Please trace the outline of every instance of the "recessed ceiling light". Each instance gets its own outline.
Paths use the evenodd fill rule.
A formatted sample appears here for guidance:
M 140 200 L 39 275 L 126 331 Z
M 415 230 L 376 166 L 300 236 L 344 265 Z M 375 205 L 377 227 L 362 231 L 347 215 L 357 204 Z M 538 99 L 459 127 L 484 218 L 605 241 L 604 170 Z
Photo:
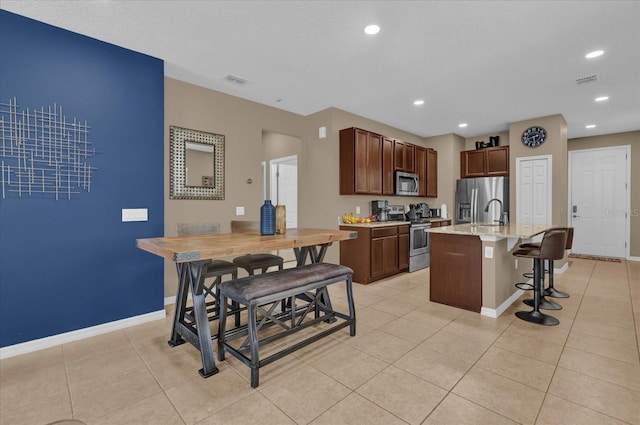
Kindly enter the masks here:
M 467 127 L 469 125 L 466 123 L 460 123 L 458 126 L 461 128 Z
M 419 106 L 424 104 L 425 102 L 424 100 L 418 99 L 413 102 L 414 105 Z
M 369 35 L 373 35 L 378 33 L 380 31 L 380 27 L 377 25 L 373 24 L 366 27 L 365 26 L 364 32 Z
M 596 125 L 594 124 L 589 124 L 588 126 L 587 124 L 585 128 L 590 129 L 592 129 L 596 127 Z
M 604 52 L 603 50 L 595 50 L 597 51 L 593 51 L 587 54 L 585 57 L 589 59 L 594 58 L 601 56 Z
M 600 102 L 608 100 L 610 98 L 607 96 L 603 96 L 595 98 L 596 103 L 597 102 Z

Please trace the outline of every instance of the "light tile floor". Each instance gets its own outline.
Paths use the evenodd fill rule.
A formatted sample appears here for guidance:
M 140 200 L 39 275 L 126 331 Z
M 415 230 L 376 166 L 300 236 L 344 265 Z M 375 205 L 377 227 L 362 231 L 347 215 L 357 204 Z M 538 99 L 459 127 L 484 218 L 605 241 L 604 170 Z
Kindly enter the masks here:
M 640 424 L 640 365 L 638 343 L 640 336 L 640 262 L 614 263 L 571 258 L 569 270 L 556 277 L 556 287 L 569 292 L 572 298 L 559 300 L 565 309 L 553 314 L 562 321 L 557 327 L 541 327 L 515 319 L 514 312 L 526 307 L 518 301 L 496 320 L 428 301 L 428 270 L 401 275 L 368 286 L 354 285 L 358 320 L 356 337 L 349 337 L 347 328 L 261 369 L 259 388 L 250 388 L 248 368 L 229 355 L 219 365 L 220 373 L 206 380 L 199 376 L 199 353 L 188 344 L 172 348 L 167 345 L 172 309 L 168 309 L 167 319 L 0 361 L 0 425 L 41 425 L 71 417 L 93 425 L 120 424 L 385 424 Z M 331 288 L 333 304 L 345 309 L 344 288 Z

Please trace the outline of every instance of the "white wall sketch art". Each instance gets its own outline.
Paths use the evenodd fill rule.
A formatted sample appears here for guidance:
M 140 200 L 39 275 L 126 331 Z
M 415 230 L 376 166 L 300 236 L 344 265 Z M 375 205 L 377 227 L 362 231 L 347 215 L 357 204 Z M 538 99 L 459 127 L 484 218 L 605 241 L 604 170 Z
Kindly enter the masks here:
M 66 198 L 70 200 L 73 195 L 91 191 L 92 176 L 96 168 L 87 161 L 96 153 L 89 139 L 89 126 L 86 120 L 82 122 L 76 119 L 68 120 L 63 113 L 62 105 L 55 105 L 32 110 L 20 108 L 15 97 L 6 103 L 0 103 L 0 182 L 2 198 L 13 197 L 29 197 L 36 194 L 46 194 L 53 197 L 57 200 Z

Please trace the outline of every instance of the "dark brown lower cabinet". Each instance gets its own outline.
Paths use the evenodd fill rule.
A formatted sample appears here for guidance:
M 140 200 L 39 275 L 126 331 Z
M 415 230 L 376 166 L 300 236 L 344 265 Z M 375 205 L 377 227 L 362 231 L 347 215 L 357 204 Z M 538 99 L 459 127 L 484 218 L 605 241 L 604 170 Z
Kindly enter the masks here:
M 478 236 L 458 235 L 431 233 L 430 286 L 430 300 L 436 302 L 476 312 L 480 312 L 482 304 L 482 242 Z
M 340 225 L 341 230 L 357 231 L 358 235 L 356 239 L 341 241 L 340 246 L 340 264 L 350 267 L 354 271 L 352 281 L 363 284 L 367 284 L 396 274 L 407 269 L 409 261 L 409 225 L 393 225 L 377 227 Z

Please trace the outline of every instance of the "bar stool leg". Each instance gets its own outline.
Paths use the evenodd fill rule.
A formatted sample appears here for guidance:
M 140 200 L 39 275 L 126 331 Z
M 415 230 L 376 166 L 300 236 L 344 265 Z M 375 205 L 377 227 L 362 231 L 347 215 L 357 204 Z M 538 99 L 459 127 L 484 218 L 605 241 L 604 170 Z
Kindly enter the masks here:
M 555 298 L 568 298 L 569 294 L 565 292 L 558 290 L 554 288 L 553 265 L 553 260 L 549 260 L 549 287 L 545 288 L 543 292 L 545 296 L 549 296 Z
M 542 294 L 542 279 L 541 277 L 544 272 L 543 265 L 543 260 L 538 259 L 534 259 L 534 286 L 533 311 L 519 311 L 515 313 L 518 318 L 533 323 L 548 326 L 557 325 L 559 324 L 559 320 L 549 315 L 543 313 L 539 311 Z
M 541 260 L 542 264 L 540 273 L 541 281 L 541 290 L 539 306 L 540 309 L 551 310 L 562 310 L 562 305 L 549 300 L 545 298 L 546 293 L 546 289 L 544 289 L 544 276 L 545 272 L 544 267 L 544 260 Z M 550 268 L 549 274 L 550 286 L 553 279 L 553 261 L 548 259 Z M 523 303 L 530 306 L 534 305 L 534 299 L 524 299 Z

